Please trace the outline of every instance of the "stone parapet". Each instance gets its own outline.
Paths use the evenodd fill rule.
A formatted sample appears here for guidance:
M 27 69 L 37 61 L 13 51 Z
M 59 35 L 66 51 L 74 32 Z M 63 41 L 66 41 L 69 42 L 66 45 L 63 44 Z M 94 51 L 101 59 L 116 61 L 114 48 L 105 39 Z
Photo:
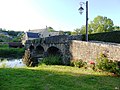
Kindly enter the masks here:
M 71 40 L 70 47 L 71 59 L 81 59 L 86 61 L 95 60 L 96 60 L 96 58 L 100 56 L 101 52 L 103 54 L 107 54 L 108 58 L 111 60 L 115 60 L 120 61 L 120 44 L 112 43 L 98 42 L 93 42 L 95 41 L 89 42 L 81 41 L 73 40 L 72 42 Z

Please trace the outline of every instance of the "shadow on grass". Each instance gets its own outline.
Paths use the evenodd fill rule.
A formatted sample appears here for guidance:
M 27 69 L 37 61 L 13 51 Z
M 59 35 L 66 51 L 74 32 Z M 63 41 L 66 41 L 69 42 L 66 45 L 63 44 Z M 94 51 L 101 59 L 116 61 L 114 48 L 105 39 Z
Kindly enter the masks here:
M 43 69 L 39 69 L 37 70 L 33 68 L 32 69 L 20 68 L 15 68 L 17 69 L 11 68 L 0 68 L 0 90 L 120 90 L 120 77 L 104 76 L 103 74 L 103 76 L 83 74 L 74 74 L 76 73 L 71 74 L 68 72 L 62 72 L 50 71 Z

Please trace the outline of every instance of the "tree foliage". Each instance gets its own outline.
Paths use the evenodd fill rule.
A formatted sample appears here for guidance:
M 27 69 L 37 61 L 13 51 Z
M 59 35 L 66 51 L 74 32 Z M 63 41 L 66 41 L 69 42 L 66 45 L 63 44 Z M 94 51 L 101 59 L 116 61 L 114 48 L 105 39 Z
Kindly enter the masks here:
M 73 33 L 79 35 L 81 30 L 78 28 L 77 28 L 73 31 L 76 31 Z
M 114 25 L 112 20 L 106 17 L 100 16 L 96 16 L 98 17 L 95 17 L 93 21 L 90 23 L 91 27 L 91 28 L 93 31 L 93 33 L 108 32 L 113 31 L 113 25 Z
M 88 26 L 88 34 L 96 33 L 107 32 L 113 31 L 113 25 L 114 25 L 112 20 L 109 18 L 102 16 L 99 16 L 95 17 L 93 21 L 92 20 Z M 86 32 L 86 28 L 84 24 L 79 30 L 78 28 L 74 30 L 76 33 L 85 34 Z M 117 28 L 118 28 L 118 27 L 117 26 Z
M 86 28 L 84 24 L 80 29 L 80 33 L 83 34 L 87 33 L 86 32 Z
M 51 27 L 49 27 L 47 28 L 49 32 L 54 32 L 55 30 Z
M 64 31 L 64 35 L 71 35 L 71 31 Z
M 120 26 L 114 26 L 114 31 L 120 31 Z
M 2 34 L 0 34 L 0 42 L 21 42 L 21 38 L 23 37 L 24 33 L 25 32 L 19 31 L 15 31 L 11 30 L 13 31 L 9 30 L 8 31 L 5 29 L 0 28 L 0 33 L 6 33 L 8 35 Z

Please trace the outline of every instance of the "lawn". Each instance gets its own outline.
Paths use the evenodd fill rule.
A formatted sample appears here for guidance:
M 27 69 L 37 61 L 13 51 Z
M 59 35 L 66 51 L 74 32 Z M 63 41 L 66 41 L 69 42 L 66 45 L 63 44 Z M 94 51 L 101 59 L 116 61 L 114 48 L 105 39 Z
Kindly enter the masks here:
M 58 65 L 52 66 L 54 65 L 49 66 L 45 65 L 40 65 L 42 66 L 31 68 L 26 68 L 28 67 L 22 68 L 0 68 L 0 90 L 120 90 L 120 77 L 113 76 L 109 73 L 105 72 L 95 72 L 92 70 L 91 70 L 67 66 L 56 66 Z

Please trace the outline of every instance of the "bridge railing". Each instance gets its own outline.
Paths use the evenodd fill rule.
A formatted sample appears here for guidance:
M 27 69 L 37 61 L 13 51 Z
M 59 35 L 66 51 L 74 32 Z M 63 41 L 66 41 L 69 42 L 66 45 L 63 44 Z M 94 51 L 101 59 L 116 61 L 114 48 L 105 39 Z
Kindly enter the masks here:
M 50 44 L 55 43 L 57 43 L 55 44 L 60 43 L 58 44 L 63 43 L 63 44 L 71 40 L 82 40 L 82 35 L 60 35 L 56 36 L 52 36 L 44 38 L 42 38 L 31 40 L 28 41 L 27 44 L 34 44 L 41 43 Z
M 73 36 L 67 35 L 61 35 L 57 36 L 53 36 L 45 38 L 44 44 L 45 42 L 46 44 L 49 43 L 65 43 L 71 40 L 82 40 L 82 36 L 80 35 Z

